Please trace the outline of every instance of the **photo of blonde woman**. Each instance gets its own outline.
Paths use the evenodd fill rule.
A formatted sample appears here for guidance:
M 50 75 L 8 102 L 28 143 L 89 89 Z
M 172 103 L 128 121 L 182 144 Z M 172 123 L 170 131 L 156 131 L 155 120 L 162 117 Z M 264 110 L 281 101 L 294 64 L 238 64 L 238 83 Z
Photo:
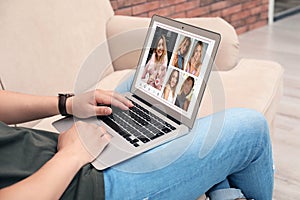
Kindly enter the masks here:
M 174 54 L 174 56 L 172 64 L 173 66 L 178 68 L 182 70 L 184 69 L 185 59 L 185 57 L 189 50 L 191 43 L 191 39 L 188 37 L 184 37 L 179 45 L 177 50 Z
M 156 42 L 155 48 L 151 57 L 146 66 L 142 75 L 142 79 L 144 79 L 147 83 L 148 84 L 157 89 L 160 90 L 166 73 L 168 60 L 167 57 L 167 50 L 166 39 L 164 35 L 161 35 L 158 39 L 157 44 Z
M 173 69 L 171 73 L 167 82 L 163 91 L 163 98 L 171 103 L 173 103 L 174 102 L 175 94 L 176 89 L 178 84 L 179 78 L 179 72 L 177 70 Z
M 201 61 L 202 55 L 203 43 L 200 41 L 198 41 L 194 48 L 192 55 L 190 58 L 189 63 L 188 61 L 187 66 L 185 70 L 185 71 L 198 77 L 199 76 L 202 64 L 202 59 Z

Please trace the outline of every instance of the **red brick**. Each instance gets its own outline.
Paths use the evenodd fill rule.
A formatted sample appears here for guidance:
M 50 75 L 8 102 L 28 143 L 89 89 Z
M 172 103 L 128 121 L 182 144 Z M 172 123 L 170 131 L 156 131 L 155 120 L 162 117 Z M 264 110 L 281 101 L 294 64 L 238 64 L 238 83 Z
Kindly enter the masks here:
M 252 16 L 253 15 L 258 14 L 262 12 L 262 7 L 261 6 L 253 8 L 250 10 Z
M 257 16 L 251 16 L 247 18 L 246 21 L 247 24 L 253 24 L 256 20 L 257 22 Z
M 255 22 L 254 24 L 250 24 L 249 27 L 250 30 L 252 30 L 266 25 L 267 23 L 267 21 L 266 20 L 262 20 L 262 21 Z
M 151 16 L 155 14 L 156 14 L 168 17 L 172 15 L 173 14 L 175 9 L 174 6 L 168 6 L 170 7 L 166 7 L 162 8 L 149 12 L 149 16 Z
M 186 2 L 186 0 L 161 0 L 160 3 L 160 7 L 164 7 L 174 5 L 181 3 Z
M 159 1 L 153 1 L 151 2 L 139 5 L 133 6 L 132 9 L 133 15 L 141 14 L 142 13 L 157 9 L 158 7 L 159 9 Z
M 222 9 L 226 7 L 227 6 L 227 2 L 225 1 L 219 1 L 221 2 L 214 3 L 210 5 L 211 10 L 213 11 Z
M 236 28 L 238 34 L 266 25 L 268 17 L 269 0 L 250 0 L 252 1 L 244 0 L 159 0 L 110 0 L 112 6 L 116 14 L 127 15 L 131 15 L 143 17 L 150 17 L 154 14 L 158 14 L 174 18 L 195 17 L 207 17 L 211 16 L 213 17 L 217 16 L 223 18 L 230 23 Z
M 131 4 L 134 5 L 138 4 L 145 3 L 148 1 L 146 0 L 131 0 Z
M 260 15 L 260 19 L 268 19 L 268 12 L 262 12 Z
M 180 12 L 189 10 L 194 8 L 199 7 L 199 2 L 194 0 L 195 1 L 191 1 L 186 3 L 177 4 L 175 7 L 175 12 Z
M 175 10 L 175 12 L 182 12 L 186 11 L 186 8 L 184 6 L 185 3 L 180 4 L 176 5 Z
M 245 26 L 239 27 L 235 29 L 238 35 L 239 35 L 248 31 L 249 30 L 247 25 Z
M 200 6 L 203 6 L 212 4 L 216 1 L 214 0 L 200 0 Z
M 222 17 L 222 12 L 220 11 L 214 11 L 216 12 L 211 12 L 208 14 L 204 16 L 206 17 Z
M 174 18 L 183 18 L 187 17 L 186 14 L 186 12 L 183 12 L 177 13 L 176 12 L 169 17 Z
M 242 4 L 242 8 L 243 10 L 246 9 L 250 9 L 257 6 L 258 4 L 259 6 L 260 1 L 259 3 L 256 1 L 248 1 L 250 2 L 246 2 Z
M 243 0 L 227 0 L 228 6 L 228 7 L 232 7 L 239 4 L 243 3 Z
M 236 28 L 241 27 L 246 25 L 245 20 L 240 19 L 242 20 L 231 21 L 230 24 L 234 27 Z
M 205 7 L 200 7 L 187 11 L 187 17 L 198 17 L 203 16 L 209 14 L 210 8 L 209 6 L 203 6 Z
M 234 13 L 236 13 L 242 10 L 242 8 L 241 4 L 237 5 L 236 5 L 232 7 L 227 8 L 223 10 L 222 11 L 222 15 L 225 16 L 230 15 Z
M 267 11 L 267 13 L 269 9 L 269 5 L 267 4 L 263 4 L 262 7 L 262 11 Z
M 186 2 L 190 0 L 173 0 L 174 4 L 175 4 Z M 163 0 L 163 1 L 164 1 L 165 0 Z
M 174 1 L 172 0 L 161 0 L 160 3 L 160 7 L 162 8 L 163 7 L 167 7 L 171 5 L 175 5 Z
M 131 6 L 131 0 L 117 0 L 117 4 L 119 9 L 122 8 L 126 7 Z
M 115 11 L 115 14 L 120 15 L 124 15 L 131 16 L 132 14 L 132 8 L 130 7 L 125 8 L 119 9 Z
M 225 21 L 230 22 L 230 17 L 232 16 L 221 16 Z
M 238 13 L 234 14 L 231 15 L 231 20 L 234 21 L 246 18 L 249 16 L 250 16 L 250 11 L 249 10 L 245 10 Z

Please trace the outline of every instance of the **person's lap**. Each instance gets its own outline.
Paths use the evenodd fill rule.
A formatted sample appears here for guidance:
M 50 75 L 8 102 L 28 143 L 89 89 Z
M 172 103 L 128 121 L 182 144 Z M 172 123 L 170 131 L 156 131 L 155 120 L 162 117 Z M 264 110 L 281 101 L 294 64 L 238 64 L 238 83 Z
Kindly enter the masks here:
M 107 199 L 181 199 L 195 199 L 209 190 L 212 186 L 225 180 L 229 181 L 232 187 L 240 188 L 248 197 L 259 199 L 271 199 L 273 182 L 271 150 L 267 125 L 263 116 L 255 111 L 247 109 L 231 109 L 197 120 L 194 127 L 188 134 L 169 143 L 147 152 L 104 171 L 105 195 Z M 123 93 L 129 91 L 132 79 L 132 76 L 129 80 L 117 88 L 117 92 Z

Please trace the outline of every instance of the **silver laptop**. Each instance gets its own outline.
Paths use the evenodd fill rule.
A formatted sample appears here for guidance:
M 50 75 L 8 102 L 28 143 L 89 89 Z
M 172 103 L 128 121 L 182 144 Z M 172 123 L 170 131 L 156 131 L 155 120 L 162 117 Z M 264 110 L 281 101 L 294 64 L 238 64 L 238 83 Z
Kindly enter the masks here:
M 132 101 L 135 106 L 126 111 L 113 108 L 113 114 L 108 116 L 104 116 L 87 119 L 85 120 L 105 127 L 107 131 L 112 137 L 111 141 L 105 149 L 93 163 L 94 167 L 100 170 L 110 167 L 144 152 L 189 133 L 194 124 L 203 95 L 209 75 L 211 71 L 220 41 L 220 34 L 207 30 L 160 16 L 154 15 L 152 18 L 139 61 L 130 92 L 123 95 Z M 52 123 L 60 132 L 68 129 L 76 119 L 71 118 L 66 118 Z

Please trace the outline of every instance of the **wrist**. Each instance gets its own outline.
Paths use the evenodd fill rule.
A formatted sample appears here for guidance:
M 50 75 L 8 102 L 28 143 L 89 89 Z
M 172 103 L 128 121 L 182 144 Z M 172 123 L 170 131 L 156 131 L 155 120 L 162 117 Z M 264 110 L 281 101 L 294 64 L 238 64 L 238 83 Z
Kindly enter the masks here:
M 55 156 L 58 158 L 62 158 L 64 161 L 68 163 L 74 167 L 74 169 L 78 170 L 86 164 L 88 163 L 84 157 L 77 154 L 77 152 L 75 152 L 67 148 L 64 149 L 59 151 L 58 151 Z
M 72 107 L 73 103 L 73 96 L 66 99 L 66 111 L 68 114 L 69 115 L 73 115 L 73 111 Z
M 75 95 L 73 94 L 61 94 L 61 92 L 58 96 L 58 103 L 59 113 L 64 116 L 67 116 L 72 115 L 72 101 L 70 101 L 70 97 L 72 97 Z

